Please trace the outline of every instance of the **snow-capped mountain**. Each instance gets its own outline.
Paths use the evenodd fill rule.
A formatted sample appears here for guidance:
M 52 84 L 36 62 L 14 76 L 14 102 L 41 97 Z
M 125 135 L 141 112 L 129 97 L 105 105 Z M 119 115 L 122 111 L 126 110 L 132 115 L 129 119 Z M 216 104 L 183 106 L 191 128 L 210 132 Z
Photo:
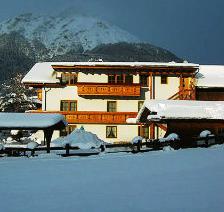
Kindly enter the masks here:
M 30 14 L 24 14 L 0 23 L 0 81 L 8 80 L 9 78 L 14 77 L 16 73 L 26 73 L 36 62 L 45 61 L 93 61 L 101 59 L 104 61 L 152 61 L 156 62 L 182 61 L 176 55 L 166 50 L 147 43 L 142 43 L 134 36 L 123 30 L 118 27 L 94 17 L 90 17 L 70 10 L 53 17 L 49 16 L 41 16 Z
M 30 13 L 28 14 L 24 14 L 0 23 L 0 34 L 4 33 L 8 34 L 12 32 L 16 32 L 23 36 L 31 43 L 38 41 L 42 43 L 49 51 L 49 56 L 57 55 L 61 55 L 71 50 L 82 49 L 83 51 L 90 50 L 97 46 L 101 44 L 124 42 L 130 43 L 139 41 L 136 37 L 132 35 L 118 27 L 109 23 L 96 18 L 79 14 L 64 13 L 54 17 L 48 16 L 38 16 Z

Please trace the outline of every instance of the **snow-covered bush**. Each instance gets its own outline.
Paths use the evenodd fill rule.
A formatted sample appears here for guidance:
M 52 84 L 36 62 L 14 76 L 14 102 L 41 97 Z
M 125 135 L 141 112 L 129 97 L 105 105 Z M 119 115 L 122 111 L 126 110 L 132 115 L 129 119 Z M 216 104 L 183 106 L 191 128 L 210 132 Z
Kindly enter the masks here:
M 163 138 L 160 138 L 159 141 L 162 142 L 175 141 L 179 140 L 179 136 L 175 133 L 173 133 L 169 134 L 167 137 Z
M 205 130 L 201 132 L 199 136 L 201 138 L 205 138 L 212 134 L 209 130 Z
M 131 142 L 132 144 L 136 144 L 140 142 L 142 142 L 143 138 L 141 136 L 137 136 L 133 138 Z

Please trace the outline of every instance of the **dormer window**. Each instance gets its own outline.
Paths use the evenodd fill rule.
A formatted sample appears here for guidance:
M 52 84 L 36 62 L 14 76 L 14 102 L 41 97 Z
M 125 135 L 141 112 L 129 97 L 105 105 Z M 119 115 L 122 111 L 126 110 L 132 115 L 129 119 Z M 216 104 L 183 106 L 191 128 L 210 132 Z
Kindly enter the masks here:
M 75 85 L 77 82 L 77 74 L 71 73 L 62 73 L 61 78 L 61 84 L 66 85 Z

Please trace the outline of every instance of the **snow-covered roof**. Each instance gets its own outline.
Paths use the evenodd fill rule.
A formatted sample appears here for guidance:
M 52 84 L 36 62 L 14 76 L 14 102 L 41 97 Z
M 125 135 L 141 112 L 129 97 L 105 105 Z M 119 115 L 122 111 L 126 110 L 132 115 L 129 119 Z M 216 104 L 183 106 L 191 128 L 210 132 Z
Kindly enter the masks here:
M 54 127 L 58 129 L 65 127 L 67 123 L 62 115 L 58 114 L 42 114 L 22 113 L 0 113 L 0 129 L 45 129 L 49 128 Z
M 197 69 L 199 66 L 198 64 L 188 63 L 179 63 L 171 62 L 167 63 L 151 62 L 42 62 L 44 63 L 39 63 L 35 64 L 32 68 L 23 79 L 22 82 L 25 83 L 58 83 L 60 79 L 56 79 L 56 75 L 55 71 L 52 66 L 63 66 L 67 67 L 80 66 L 124 66 L 134 67 L 138 68 L 147 66 L 150 67 L 176 67 L 193 68 Z
M 57 83 L 60 81 L 54 76 L 55 72 L 51 65 L 51 63 L 36 63 L 26 75 L 22 80 L 22 83 Z
M 197 79 L 197 87 L 206 88 L 217 88 L 224 87 L 224 65 L 200 65 L 199 69 L 199 73 L 196 75 Z
M 54 66 L 54 65 L 56 66 L 58 65 L 71 67 L 69 66 L 123 66 L 138 67 L 142 67 L 146 66 L 153 67 L 185 67 L 198 68 L 199 66 L 198 64 L 183 62 L 185 63 L 167 62 L 104 62 L 99 61 L 95 62 L 55 62 L 57 63 L 52 62 L 51 65 Z
M 137 118 L 136 122 L 141 122 L 141 120 L 149 120 L 147 121 L 153 120 L 157 121 L 155 120 L 161 121 L 159 120 L 176 119 L 209 119 L 224 120 L 224 101 L 198 101 L 178 100 L 146 100 L 143 105 L 137 116 Z

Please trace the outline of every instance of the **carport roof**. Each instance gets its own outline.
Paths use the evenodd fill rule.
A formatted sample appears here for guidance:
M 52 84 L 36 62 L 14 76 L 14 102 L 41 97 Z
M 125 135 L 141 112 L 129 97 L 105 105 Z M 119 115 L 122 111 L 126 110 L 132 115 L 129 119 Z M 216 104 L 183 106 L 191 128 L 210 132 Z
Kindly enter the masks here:
M 1 114 L 0 112 L 0 130 L 9 129 L 15 129 L 32 130 L 45 130 L 49 129 L 54 130 L 58 130 L 63 128 L 68 125 L 67 124 L 67 123 L 62 115 L 58 114 L 42 114 L 22 113 L 6 113 L 2 112 Z

